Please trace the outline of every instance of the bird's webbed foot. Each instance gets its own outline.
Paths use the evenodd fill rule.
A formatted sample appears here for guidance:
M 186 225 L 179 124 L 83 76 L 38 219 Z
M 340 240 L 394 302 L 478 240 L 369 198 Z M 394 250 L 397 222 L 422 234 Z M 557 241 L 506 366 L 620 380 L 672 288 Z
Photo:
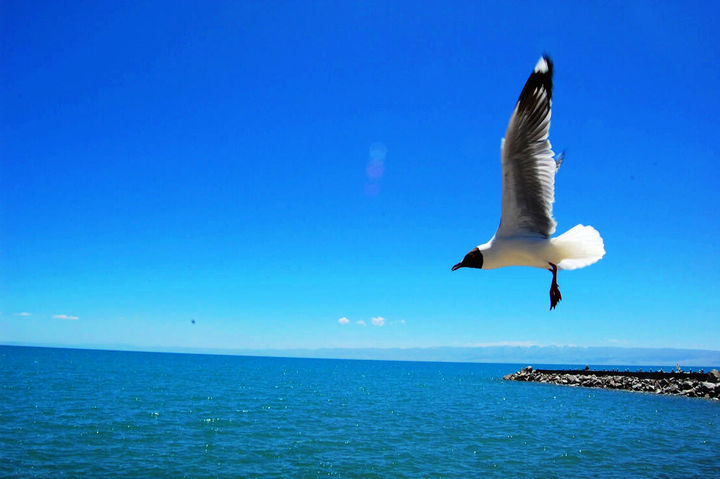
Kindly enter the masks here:
M 553 310 L 561 300 L 562 298 L 557 281 L 557 266 L 553 263 L 549 263 L 550 266 L 549 271 L 553 272 L 553 277 L 549 294 L 550 294 L 550 310 Z

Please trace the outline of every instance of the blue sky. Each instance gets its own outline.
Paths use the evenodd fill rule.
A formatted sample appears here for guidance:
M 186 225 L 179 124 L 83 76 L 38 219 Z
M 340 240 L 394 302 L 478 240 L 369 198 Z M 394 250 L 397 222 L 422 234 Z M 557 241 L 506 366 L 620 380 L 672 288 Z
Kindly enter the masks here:
M 712 2 L 682 5 L 671 2 L 533 3 L 493 2 L 75 2 L 2 2 L 0 35 L 0 343 L 152 347 L 270 348 L 467 346 L 477 344 L 567 344 L 720 349 L 720 202 L 719 198 L 720 14 Z M 536 60 L 545 51 L 555 60 L 555 90 L 551 142 L 568 156 L 557 176 L 555 213 L 559 234 L 579 223 L 595 225 L 605 239 L 607 257 L 591 267 L 558 276 L 564 299 L 556 311 L 548 312 L 549 273 L 529 268 L 449 271 L 469 249 L 490 239 L 498 224 L 501 196 L 499 146 L 515 101 Z

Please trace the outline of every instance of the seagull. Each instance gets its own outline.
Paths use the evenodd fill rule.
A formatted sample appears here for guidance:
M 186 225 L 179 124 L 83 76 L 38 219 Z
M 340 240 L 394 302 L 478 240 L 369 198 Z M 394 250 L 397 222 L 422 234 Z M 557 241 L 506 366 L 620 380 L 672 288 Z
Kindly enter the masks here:
M 549 270 L 553 274 L 550 290 L 550 310 L 554 309 L 562 298 L 557 281 L 557 270 L 572 270 L 591 265 L 601 259 L 605 253 L 603 240 L 598 231 L 591 226 L 578 225 L 561 235 L 551 238 L 557 226 L 552 214 L 555 175 L 563 160 L 563 154 L 556 157 L 548 140 L 551 112 L 553 64 L 549 56 L 545 55 L 540 58 L 525 85 L 516 104 L 501 145 L 502 181 L 502 208 L 500 224 L 494 236 L 486 243 L 478 246 L 465 255 L 462 261 L 452 267 L 452 271 L 462 268 L 493 269 L 508 266 L 527 266 Z

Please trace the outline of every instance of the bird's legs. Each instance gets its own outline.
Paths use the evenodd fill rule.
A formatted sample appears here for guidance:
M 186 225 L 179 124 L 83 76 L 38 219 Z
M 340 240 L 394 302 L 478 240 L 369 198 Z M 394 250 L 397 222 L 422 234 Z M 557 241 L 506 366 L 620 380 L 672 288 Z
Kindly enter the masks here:
M 550 310 L 554 309 L 558 303 L 562 298 L 557 281 L 557 266 L 553 263 L 549 262 L 550 267 L 549 270 L 553 273 L 553 277 L 549 294 L 550 294 Z

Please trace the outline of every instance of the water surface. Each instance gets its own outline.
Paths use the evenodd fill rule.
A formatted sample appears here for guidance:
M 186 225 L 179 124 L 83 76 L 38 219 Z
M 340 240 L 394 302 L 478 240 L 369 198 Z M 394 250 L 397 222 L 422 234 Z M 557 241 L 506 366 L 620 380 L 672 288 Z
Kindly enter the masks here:
M 135 477 L 683 477 L 720 477 L 720 403 L 706 400 L 504 381 L 500 377 L 517 370 L 519 365 L 295 359 L 9 347 L 0 347 L 0 475 L 18 477 L 130 476 Z

